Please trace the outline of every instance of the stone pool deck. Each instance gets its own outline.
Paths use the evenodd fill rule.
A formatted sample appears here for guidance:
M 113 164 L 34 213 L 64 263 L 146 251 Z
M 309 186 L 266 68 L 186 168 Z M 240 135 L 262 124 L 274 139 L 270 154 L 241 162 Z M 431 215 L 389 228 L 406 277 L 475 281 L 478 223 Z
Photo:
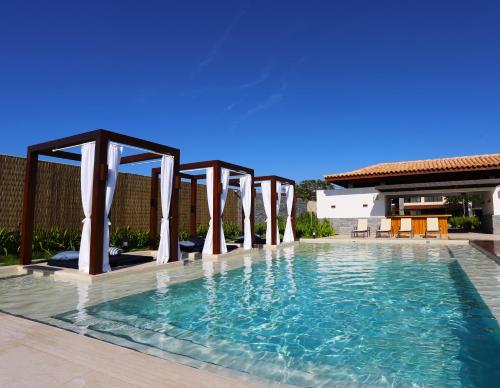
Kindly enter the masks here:
M 239 388 L 256 386 L 238 380 L 182 365 L 125 348 L 32 321 L 0 313 L 0 387 L 183 387 L 230 387 Z

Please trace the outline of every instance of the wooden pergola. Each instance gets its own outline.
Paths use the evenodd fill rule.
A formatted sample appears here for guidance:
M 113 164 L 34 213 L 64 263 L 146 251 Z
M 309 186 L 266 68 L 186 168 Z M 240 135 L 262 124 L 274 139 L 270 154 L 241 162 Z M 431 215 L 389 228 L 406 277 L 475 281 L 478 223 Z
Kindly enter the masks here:
M 276 189 L 276 183 L 279 182 L 283 185 L 290 185 L 295 187 L 295 181 L 290 179 L 274 175 L 267 176 L 263 176 L 255 177 L 255 187 L 261 186 L 260 182 L 265 181 L 270 181 L 271 183 L 271 244 L 276 246 L 278 237 L 277 234 L 277 217 L 278 217 L 276 205 L 278 199 Z M 292 209 L 291 217 L 292 223 L 292 228 L 294 236 L 296 236 L 296 193 L 294 192 L 293 204 Z
M 251 211 L 250 217 L 252 241 L 253 243 L 254 223 L 254 170 L 250 168 L 218 160 L 211 160 L 184 164 L 179 166 L 178 175 L 179 179 L 186 179 L 190 180 L 190 200 L 189 233 L 190 237 L 194 237 L 196 234 L 197 221 L 196 217 L 197 205 L 197 189 L 198 181 L 206 178 L 206 174 L 189 174 L 184 172 L 213 167 L 214 173 L 213 198 L 213 254 L 221 254 L 220 237 L 220 227 L 221 217 L 220 200 L 222 191 L 221 174 L 221 168 L 225 168 L 231 171 L 229 176 L 237 176 L 243 174 L 250 174 L 252 178 L 252 188 Z M 158 180 L 160 173 L 160 168 L 153 168 L 151 174 L 151 186 L 150 229 L 150 249 L 157 249 L 157 244 L 156 240 L 158 224 L 157 212 L 158 206 Z M 229 186 L 239 187 L 239 180 L 234 178 L 229 180 Z
M 109 142 L 115 142 L 122 145 L 149 151 L 132 155 L 121 157 L 121 165 L 158 159 L 162 159 L 162 155 L 170 155 L 174 157 L 174 177 L 178 176 L 180 161 L 180 149 L 121 134 L 101 129 L 29 146 L 27 152 L 26 169 L 25 173 L 21 231 L 20 264 L 25 265 L 32 264 L 32 248 L 38 159 L 39 155 L 76 161 L 81 161 L 81 154 L 60 150 L 95 141 L 95 153 L 93 173 L 92 206 L 89 273 L 93 275 L 102 273 L 103 251 L 103 235 L 105 216 L 105 203 L 107 172 L 107 155 Z M 179 183 L 178 179 L 174 179 L 169 217 L 170 223 L 170 260 L 174 261 L 178 260 L 177 242 L 178 238 L 178 221 Z

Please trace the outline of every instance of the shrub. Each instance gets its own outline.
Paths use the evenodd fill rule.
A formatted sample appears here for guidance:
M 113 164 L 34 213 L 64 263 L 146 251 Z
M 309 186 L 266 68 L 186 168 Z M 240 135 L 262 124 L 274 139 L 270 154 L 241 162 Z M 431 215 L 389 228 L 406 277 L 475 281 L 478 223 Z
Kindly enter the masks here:
M 286 225 L 286 221 L 284 217 L 280 216 L 277 217 L 278 228 L 281 235 L 283 235 L 285 230 Z
M 201 237 L 205 237 L 207 235 L 209 226 L 207 225 L 209 224 L 198 224 L 196 230 L 196 235 Z
M 185 241 L 189 239 L 189 232 L 186 230 L 179 230 L 179 241 Z
M 259 223 L 255 224 L 254 228 L 254 232 L 259 235 L 263 237 L 264 235 L 265 237 L 267 227 L 266 222 L 262 223 Z
M 20 235 L 18 231 L 10 231 L 4 228 L 0 228 L 0 250 L 2 255 L 7 256 L 10 254 L 14 254 L 14 255 L 18 254 L 20 243 Z
M 124 241 L 128 243 L 128 249 L 134 249 L 145 248 L 149 246 L 149 232 L 146 230 L 138 229 L 134 230 L 129 227 L 123 228 L 117 228 L 111 233 L 110 238 L 110 246 L 114 246 L 119 247 L 123 246 Z
M 32 248 L 33 252 L 45 256 L 51 256 L 53 253 L 64 250 L 78 250 L 80 242 L 80 232 L 71 230 L 54 228 L 47 230 L 38 232 L 34 234 Z M 19 231 L 12 231 L 2 228 L 0 231 L 0 251 L 4 256 L 13 255 L 18 255 L 20 248 L 20 235 Z
M 325 237 L 334 235 L 335 231 L 328 220 L 326 219 L 319 221 L 315 213 L 311 212 L 312 213 L 304 213 L 297 217 L 296 232 L 298 238 L 303 237 L 307 238 L 318 237 Z
M 49 256 L 58 251 L 71 250 L 78 250 L 80 243 L 81 233 L 78 231 L 54 228 L 52 229 L 38 232 L 33 237 L 33 252 L 42 252 Z
M 239 225 L 237 223 L 227 222 L 228 223 L 223 223 L 223 227 L 225 238 L 228 239 L 233 240 L 240 236 L 241 236 L 241 229 Z
M 454 217 L 450 217 L 448 220 L 449 225 L 454 228 L 476 229 L 478 229 L 480 225 L 480 219 L 476 216 L 458 216 Z

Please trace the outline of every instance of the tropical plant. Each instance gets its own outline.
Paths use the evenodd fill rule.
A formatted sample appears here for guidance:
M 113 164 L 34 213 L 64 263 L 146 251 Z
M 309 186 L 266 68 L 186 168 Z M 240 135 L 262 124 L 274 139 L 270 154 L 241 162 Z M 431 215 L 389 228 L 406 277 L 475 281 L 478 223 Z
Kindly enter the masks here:
M 254 232 L 262 237 L 263 236 L 265 236 L 266 232 L 267 226 L 266 222 L 262 222 L 264 223 L 258 223 L 254 225 Z
M 324 237 L 331 236 L 335 234 L 335 230 L 327 219 L 319 220 L 314 212 L 310 212 L 308 213 L 303 213 L 297 217 L 296 234 L 298 238 L 303 237 L 307 238 L 316 237 Z
M 316 190 L 334 189 L 334 185 L 323 180 L 305 180 L 296 185 L 295 190 L 298 198 L 300 198 L 305 201 L 316 200 Z
M 33 251 L 38 252 L 42 252 L 49 256 L 56 252 L 66 250 L 78 250 L 80 242 L 81 235 L 79 231 L 65 229 L 53 228 L 54 229 L 45 230 L 37 232 L 33 237 Z
M 121 247 L 125 244 L 126 241 L 128 249 L 133 249 L 146 248 L 149 244 L 149 231 L 140 229 L 132 229 L 128 226 L 123 228 L 117 228 L 111 233 L 110 238 L 110 246 Z
M 480 225 L 480 219 L 476 216 L 458 216 L 454 217 L 450 217 L 448 220 L 449 225 L 454 228 L 464 228 L 470 230 L 474 229 L 478 229 Z
M 201 237 L 205 237 L 207 235 L 209 226 L 207 225 L 209 224 L 198 224 L 196 230 L 196 235 Z
M 187 230 L 183 229 L 181 230 L 179 230 L 179 241 L 185 241 L 189 239 L 189 232 Z
M 223 223 L 223 227 L 225 238 L 228 239 L 233 240 L 241 236 L 241 230 L 240 226 L 236 223 L 230 222 L 226 222 L 228 223 Z
M 7 256 L 10 254 L 18 254 L 20 242 L 20 235 L 18 231 L 10 231 L 4 228 L 0 228 L 0 250 L 2 255 Z
M 280 216 L 277 217 L 278 228 L 281 235 L 283 235 L 285 230 L 286 225 L 286 221 L 284 217 Z

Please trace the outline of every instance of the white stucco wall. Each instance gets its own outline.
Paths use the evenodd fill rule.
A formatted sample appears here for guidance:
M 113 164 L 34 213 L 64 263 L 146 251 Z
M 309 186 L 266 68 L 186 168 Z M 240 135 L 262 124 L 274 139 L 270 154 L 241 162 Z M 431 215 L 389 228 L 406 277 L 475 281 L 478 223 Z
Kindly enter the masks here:
M 493 214 L 496 215 L 500 215 L 500 186 L 497 186 L 495 190 L 493 191 L 492 196 L 492 200 Z
M 318 218 L 356 218 L 379 217 L 385 216 L 385 200 L 384 195 L 380 193 L 374 188 L 351 188 L 351 189 L 317 190 L 317 214 Z

